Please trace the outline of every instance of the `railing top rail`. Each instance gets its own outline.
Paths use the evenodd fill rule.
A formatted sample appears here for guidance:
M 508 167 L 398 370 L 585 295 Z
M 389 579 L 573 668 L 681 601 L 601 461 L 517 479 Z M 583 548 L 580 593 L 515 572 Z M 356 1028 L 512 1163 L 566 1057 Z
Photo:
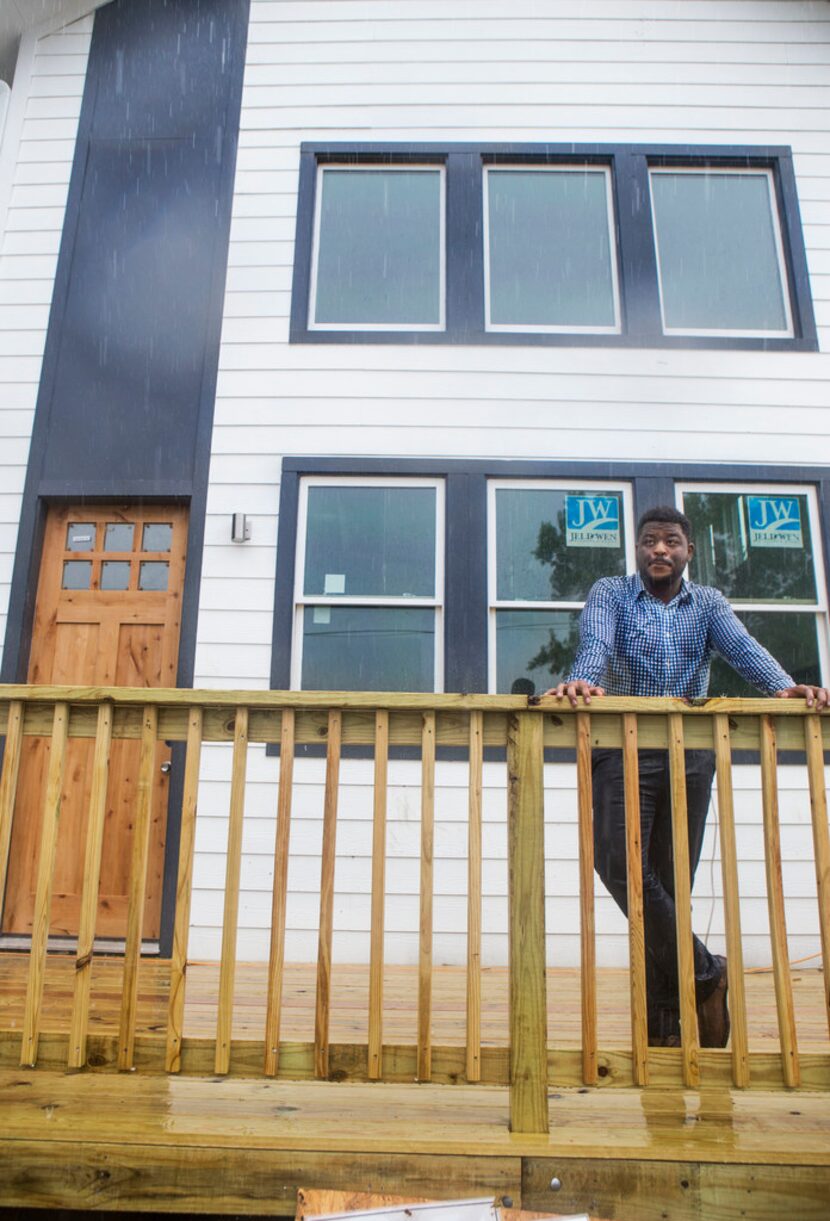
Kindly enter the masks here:
M 32 703 L 96 704 L 106 700 L 116 705 L 138 706 L 228 708 L 244 706 L 253 709 L 382 709 L 406 711 L 431 710 L 450 712 L 472 712 L 513 713 L 526 710 L 565 716 L 588 709 L 593 714 L 605 715 L 629 712 L 658 715 L 677 713 L 692 717 L 710 716 L 716 713 L 746 716 L 769 715 L 792 717 L 813 713 L 804 700 L 796 699 L 714 697 L 689 704 L 679 699 L 667 697 L 595 697 L 587 708 L 582 702 L 576 710 L 567 701 L 549 697 L 452 693 L 301 691 L 81 686 L 52 686 L 28 684 L 0 684 L 0 702 L 15 700 Z

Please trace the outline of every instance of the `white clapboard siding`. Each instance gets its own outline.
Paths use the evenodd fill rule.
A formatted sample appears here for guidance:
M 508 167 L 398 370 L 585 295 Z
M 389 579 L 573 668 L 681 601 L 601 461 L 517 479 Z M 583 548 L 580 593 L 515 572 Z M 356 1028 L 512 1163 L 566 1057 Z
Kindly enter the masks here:
M 828 381 L 830 377 L 830 7 L 796 0 L 587 0 L 582 5 L 496 0 L 252 0 L 210 476 L 196 681 L 210 686 L 268 685 L 281 458 L 290 454 L 715 461 L 801 464 L 830 460 Z M 324 141 L 581 141 L 791 145 L 822 351 L 818 354 L 497 347 L 288 344 L 288 332 L 300 142 Z M 363 962 L 368 956 L 372 762 L 343 762 L 338 831 L 334 947 L 338 959 Z M 386 949 L 393 961 L 417 961 L 418 763 L 391 761 L 389 783 Z M 575 771 L 568 765 L 546 768 L 548 959 L 561 965 L 579 962 Z M 466 913 L 466 768 L 439 762 L 436 786 L 436 961 L 464 962 Z M 239 941 L 242 956 L 267 957 L 278 763 L 256 746 L 250 753 Z M 323 804 L 323 762 L 298 758 L 289 873 L 288 956 L 314 960 Z M 231 752 L 208 746 L 204 755 L 191 946 L 196 955 L 218 952 Z M 808 806 L 802 775 L 783 767 L 780 779 L 784 876 L 792 957 L 812 954 L 819 948 Z M 761 967 L 770 962 L 757 768 L 735 769 L 737 831 L 747 963 Z M 484 784 L 484 961 L 506 959 L 504 767 L 487 763 Z M 717 949 L 723 946 L 717 825 L 711 817 L 695 892 L 695 926 Z M 605 966 L 627 960 L 626 923 L 597 882 L 598 961 Z M 253 537 L 243 548 L 229 543 L 230 513 L 248 513 Z M 30 124 L 52 114 L 32 106 Z
M 24 480 L 58 254 L 93 22 L 91 14 L 47 35 L 33 39 L 24 35 L 24 48 L 11 95 L 10 114 L 0 150 L 0 493 L 0 658 L 3 650 L 12 568 Z

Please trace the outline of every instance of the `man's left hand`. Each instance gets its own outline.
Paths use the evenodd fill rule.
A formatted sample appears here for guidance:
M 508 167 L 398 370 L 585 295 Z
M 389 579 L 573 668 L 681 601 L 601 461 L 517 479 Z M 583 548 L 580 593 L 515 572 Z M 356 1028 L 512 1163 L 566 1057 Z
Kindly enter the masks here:
M 816 711 L 820 711 L 830 706 L 830 689 L 806 684 L 799 684 L 792 687 L 781 690 L 775 693 L 776 698 L 804 698 L 809 708 L 815 706 Z

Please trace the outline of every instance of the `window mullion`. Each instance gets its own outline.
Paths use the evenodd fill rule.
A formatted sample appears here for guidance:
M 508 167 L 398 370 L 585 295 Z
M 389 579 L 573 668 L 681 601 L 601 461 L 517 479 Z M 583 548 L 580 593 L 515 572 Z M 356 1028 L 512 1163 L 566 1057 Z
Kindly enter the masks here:
M 623 329 L 630 342 L 648 344 L 663 333 L 660 311 L 656 255 L 654 244 L 647 158 L 644 153 L 616 149 L 613 156 L 615 202 L 623 316 Z

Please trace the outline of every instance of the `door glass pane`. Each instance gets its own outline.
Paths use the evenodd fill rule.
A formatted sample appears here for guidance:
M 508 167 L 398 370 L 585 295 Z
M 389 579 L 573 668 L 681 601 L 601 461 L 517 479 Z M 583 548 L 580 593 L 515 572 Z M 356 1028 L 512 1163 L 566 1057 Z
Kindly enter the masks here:
M 817 595 L 807 495 L 744 494 L 706 491 L 684 493 L 684 510 L 692 524 L 696 552 L 690 564 L 690 575 L 695 582 L 716 586 L 731 600 L 764 603 L 789 602 L 815 603 Z
M 497 693 L 532 694 L 542 692 L 565 677 L 577 652 L 579 641 L 579 611 L 522 610 L 518 611 L 496 611 Z
M 319 324 L 365 325 L 438 325 L 441 320 L 441 208 L 442 174 L 437 170 L 371 169 L 367 170 L 327 169 L 322 173 L 314 321 Z
M 402 487 L 313 487 L 308 488 L 308 505 L 304 592 L 306 596 L 325 595 L 388 597 L 435 597 L 436 524 L 436 492 L 434 488 Z
M 134 532 L 135 528 L 133 523 L 107 523 L 105 528 L 104 551 L 124 552 L 131 551 L 133 547 Z
M 817 634 L 817 619 L 815 614 L 806 613 L 736 612 L 752 635 L 762 643 L 797 683 L 819 683 L 821 679 Z M 746 682 L 722 658 L 716 657 L 712 662 L 709 694 L 742 697 L 758 696 L 758 690 Z
M 131 564 L 127 561 L 103 561 L 101 567 L 100 590 L 128 590 Z
M 431 691 L 434 687 L 435 613 L 431 608 L 367 607 L 327 606 L 304 608 L 304 637 L 301 687 L 308 690 Z
M 96 531 L 95 523 L 70 523 L 67 530 L 66 550 L 72 552 L 93 550 L 95 545 Z
M 664 319 L 666 329 L 790 332 L 778 254 L 778 221 L 773 208 L 768 174 L 705 171 L 695 172 L 651 172 L 651 183 Z
M 92 561 L 66 561 L 63 566 L 62 589 L 67 590 L 90 590 L 91 583 Z
M 169 523 L 148 523 L 143 526 L 142 551 L 161 552 L 169 552 L 171 548 L 173 526 Z
M 625 575 L 626 568 L 622 515 L 622 495 L 618 492 L 582 492 L 577 489 L 498 488 L 496 492 L 496 535 L 497 599 L 503 600 L 547 601 L 584 599 L 593 583 L 601 576 Z
M 490 290 L 490 323 L 496 325 L 555 327 L 614 328 L 617 324 L 613 268 L 614 240 L 609 228 L 608 177 L 603 170 L 581 168 L 562 170 L 500 169 L 487 171 Z
M 169 566 L 167 562 L 160 562 L 147 561 L 140 564 L 138 587 L 142 591 L 166 591 L 168 587 L 168 574 Z

